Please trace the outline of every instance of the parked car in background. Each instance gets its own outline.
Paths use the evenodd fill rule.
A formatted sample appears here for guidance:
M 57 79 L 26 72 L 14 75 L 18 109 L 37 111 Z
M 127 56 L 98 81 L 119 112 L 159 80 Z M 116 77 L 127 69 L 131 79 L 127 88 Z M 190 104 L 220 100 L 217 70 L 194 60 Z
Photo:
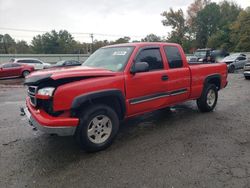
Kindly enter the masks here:
M 223 50 L 213 50 L 210 52 L 211 58 L 211 60 L 214 62 L 218 62 L 222 60 L 224 58 L 230 55 L 229 54 L 227 51 Z
M 12 63 L 8 63 L 0 65 L 0 78 L 8 78 L 21 77 L 25 77 L 30 74 L 30 73 L 34 71 L 34 67 L 29 65 L 24 64 Z
M 244 76 L 246 79 L 250 79 L 250 62 L 247 62 L 244 67 Z
M 59 67 L 74 66 L 79 66 L 82 64 L 78 61 L 74 60 L 61 60 L 63 61 L 59 61 L 54 65 L 51 67 Z
M 245 54 L 239 53 L 234 53 L 229 56 L 228 56 L 221 60 L 221 62 L 225 62 L 226 63 L 228 68 L 228 72 L 232 73 L 235 72 L 236 69 L 242 69 L 245 65 L 247 63 L 247 59 Z
M 190 63 L 197 62 L 198 62 L 198 57 L 197 57 L 193 55 L 187 55 L 186 57 L 188 62 Z
M 197 61 L 203 62 L 207 62 L 211 61 L 211 57 L 210 54 L 211 50 L 210 48 L 207 48 L 203 49 L 198 49 L 194 52 L 194 56 L 198 57 L 197 58 Z
M 10 60 L 10 62 L 15 63 L 24 64 L 31 65 L 33 66 L 35 70 L 39 70 L 49 68 L 51 67 L 51 64 L 47 63 L 44 62 L 38 59 L 30 58 L 14 58 Z
M 193 62 L 197 61 L 202 62 L 217 62 L 225 57 L 229 55 L 229 53 L 224 50 L 213 50 L 210 48 L 207 48 L 203 49 L 198 49 L 194 52 L 194 56 L 198 57 L 197 58 L 197 60 L 193 60 Z

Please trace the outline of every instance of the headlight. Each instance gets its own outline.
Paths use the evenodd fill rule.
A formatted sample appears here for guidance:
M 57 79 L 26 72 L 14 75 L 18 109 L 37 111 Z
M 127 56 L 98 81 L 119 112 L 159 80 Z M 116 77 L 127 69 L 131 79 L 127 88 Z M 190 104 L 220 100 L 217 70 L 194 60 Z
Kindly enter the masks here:
M 49 96 L 53 96 L 53 91 L 54 93 L 55 88 L 51 87 L 44 87 L 46 88 L 39 89 L 38 92 L 39 95 Z

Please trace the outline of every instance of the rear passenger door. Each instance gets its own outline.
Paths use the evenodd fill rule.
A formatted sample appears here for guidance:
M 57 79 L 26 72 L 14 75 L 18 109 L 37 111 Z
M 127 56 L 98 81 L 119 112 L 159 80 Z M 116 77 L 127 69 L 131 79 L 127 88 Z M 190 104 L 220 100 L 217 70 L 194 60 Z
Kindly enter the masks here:
M 174 46 L 168 45 L 164 46 L 165 58 L 164 58 L 168 67 L 166 73 L 168 77 L 167 88 L 167 92 L 169 93 L 169 97 L 167 99 L 166 104 L 169 105 L 177 103 L 184 101 L 189 98 L 191 82 L 191 76 L 190 69 L 183 51 L 180 47 L 173 45 Z

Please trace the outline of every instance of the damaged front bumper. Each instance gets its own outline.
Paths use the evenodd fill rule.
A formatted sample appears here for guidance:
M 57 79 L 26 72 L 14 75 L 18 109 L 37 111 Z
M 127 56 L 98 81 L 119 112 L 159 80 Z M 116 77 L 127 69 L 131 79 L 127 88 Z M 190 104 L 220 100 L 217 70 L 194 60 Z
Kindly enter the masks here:
M 26 101 L 27 107 L 20 108 L 21 112 L 21 115 L 27 117 L 29 124 L 38 130 L 39 130 L 47 134 L 55 134 L 61 136 L 71 136 L 75 134 L 76 127 L 78 126 L 79 119 L 75 118 L 57 117 L 52 117 L 42 110 L 36 109 L 30 105 L 29 101 L 28 100 Z

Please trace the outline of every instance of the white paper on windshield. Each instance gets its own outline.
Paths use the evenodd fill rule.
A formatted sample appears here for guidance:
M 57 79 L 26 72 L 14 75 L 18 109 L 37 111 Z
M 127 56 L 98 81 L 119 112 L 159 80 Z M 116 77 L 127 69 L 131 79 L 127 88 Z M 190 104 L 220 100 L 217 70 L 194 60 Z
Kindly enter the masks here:
M 122 56 L 126 55 L 127 52 L 125 51 L 115 51 L 113 54 L 113 56 Z

